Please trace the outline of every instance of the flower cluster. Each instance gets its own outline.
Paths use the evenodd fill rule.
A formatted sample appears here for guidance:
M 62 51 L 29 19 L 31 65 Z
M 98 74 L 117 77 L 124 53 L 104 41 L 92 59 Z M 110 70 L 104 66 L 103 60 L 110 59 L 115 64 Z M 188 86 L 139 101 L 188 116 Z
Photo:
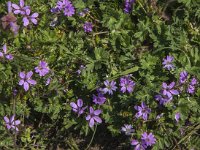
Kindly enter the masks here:
M 179 91 L 175 89 L 174 90 L 175 82 L 171 82 L 168 86 L 167 83 L 163 82 L 162 87 L 162 91 L 161 89 L 160 94 L 155 96 L 155 98 L 158 102 L 159 101 L 160 104 L 163 105 L 169 102 L 173 99 L 173 95 L 178 95 L 179 93 Z
M 34 72 L 30 71 L 26 73 L 24 71 L 19 73 L 20 78 L 19 85 L 23 86 L 25 91 L 28 91 L 31 84 L 32 85 L 36 85 L 37 82 L 31 78 L 33 74 L 33 73 Z M 50 70 L 47 63 L 44 61 L 40 61 L 39 64 L 39 66 L 35 67 L 35 71 L 37 74 L 38 72 L 40 77 L 44 76 L 49 73 Z M 49 78 L 48 77 L 46 84 L 47 86 L 50 83 L 51 79 Z
M 72 1 L 66 0 L 60 0 L 56 3 L 58 4 L 53 8 L 51 10 L 52 13 L 57 13 L 62 11 L 64 14 L 64 15 L 69 17 L 75 14 L 75 9 L 72 3 L 70 2 Z
M 186 86 L 187 88 L 186 92 L 190 94 L 194 94 L 195 92 L 196 86 L 198 83 L 196 78 L 194 77 L 191 79 L 189 79 L 189 75 L 186 71 L 182 71 L 180 74 L 179 80 L 181 88 L 183 91 L 183 87 Z
M 89 123 L 89 126 L 92 128 L 95 124 L 95 122 L 100 123 L 102 123 L 102 119 L 98 116 L 101 114 L 101 110 L 97 109 L 99 110 L 94 110 L 94 108 L 90 107 L 89 110 L 89 112 L 87 116 L 86 115 L 86 119 Z M 87 108 L 87 106 L 83 107 L 83 101 L 82 99 L 78 99 L 77 102 L 78 103 L 71 102 L 70 105 L 71 106 L 73 111 L 79 115 L 77 116 L 79 116 L 84 113 L 86 108 Z
M 6 128 L 9 130 L 19 131 L 18 127 L 17 126 L 22 122 L 19 120 L 15 120 L 15 115 L 14 115 L 10 117 L 10 119 L 6 116 L 5 115 L 4 119 L 6 126 Z
M 24 0 L 20 0 L 20 1 L 19 5 L 13 3 L 12 5 L 13 11 L 14 14 L 18 14 L 22 15 L 23 19 L 21 20 L 23 20 L 23 24 L 25 27 L 29 25 L 30 23 L 31 22 L 36 25 L 37 25 L 37 17 L 40 15 L 36 12 L 37 13 L 31 13 L 31 9 L 30 6 L 25 6 L 25 4 Z
M 145 132 L 142 134 L 141 141 L 136 140 L 132 140 L 131 142 L 131 146 L 132 145 L 136 147 L 133 149 L 138 150 L 144 150 L 148 148 L 150 146 L 154 145 L 156 142 L 156 140 L 153 134 L 151 133 L 147 134 L 149 133 Z

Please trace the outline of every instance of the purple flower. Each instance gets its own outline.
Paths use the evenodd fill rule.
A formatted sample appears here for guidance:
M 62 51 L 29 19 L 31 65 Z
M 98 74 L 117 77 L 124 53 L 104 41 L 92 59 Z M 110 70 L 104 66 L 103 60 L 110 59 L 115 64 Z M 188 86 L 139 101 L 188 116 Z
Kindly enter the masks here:
M 89 126 L 92 127 L 94 126 L 95 122 L 100 123 L 102 123 L 102 120 L 99 116 L 102 111 L 100 110 L 94 110 L 91 106 L 90 109 L 90 113 L 87 115 L 86 120 L 89 121 Z
M 45 83 L 46 86 L 50 84 L 51 80 L 51 78 L 48 78 L 46 81 L 46 85 Z
M 98 93 L 98 96 L 94 95 L 93 96 L 93 101 L 95 104 L 99 104 L 100 105 L 104 104 L 106 100 L 105 96 L 101 93 Z
M 31 14 L 31 10 L 30 9 L 26 9 L 25 12 L 25 16 L 23 18 L 23 24 L 25 27 L 29 25 L 30 23 L 31 22 L 36 25 L 37 25 L 38 21 L 37 22 L 37 17 L 40 15 L 37 13 L 32 13 L 34 14 L 30 15 Z
M 135 146 L 134 150 L 145 150 L 146 149 L 146 145 L 145 144 L 140 142 L 137 140 L 132 140 L 131 143 L 132 146 Z
M 142 134 L 142 138 L 141 138 L 143 142 L 144 142 L 146 146 L 151 146 L 156 143 L 156 140 L 153 134 L 151 133 L 149 133 L 149 134 L 145 132 Z
M 126 13 L 130 13 L 132 9 L 132 4 L 136 1 L 134 0 L 125 0 L 125 4 L 124 11 Z
M 67 17 L 74 15 L 75 13 L 75 9 L 71 2 L 72 1 L 67 0 L 63 0 L 61 1 L 62 0 L 58 1 L 56 6 L 55 9 L 57 9 L 58 7 L 59 10 L 64 12 L 64 15 L 69 16 Z
M 16 131 L 20 131 L 19 130 L 16 126 L 20 124 L 21 123 L 20 120 L 16 120 L 14 119 L 15 115 L 13 115 L 10 119 L 6 116 L 5 115 L 4 120 L 6 124 L 6 126 L 8 130 L 13 129 Z
M 78 103 L 71 102 L 70 105 L 71 106 L 73 111 L 79 114 L 77 115 L 79 116 L 84 113 L 84 112 L 87 107 L 88 106 L 84 107 L 83 106 L 83 100 L 82 99 L 78 99 L 77 102 Z
M 29 83 L 31 85 L 35 85 L 36 83 L 36 81 L 32 79 L 31 78 L 33 74 L 32 70 L 31 72 L 30 70 L 27 74 L 24 72 L 20 72 L 19 77 L 20 75 L 21 80 L 20 78 L 19 85 L 23 86 L 21 85 L 23 85 L 25 91 L 28 91 L 29 89 Z
M 179 122 L 180 117 L 180 113 L 178 111 L 175 115 L 175 118 L 176 122 Z
M 178 91 L 173 89 L 175 85 L 175 82 L 171 82 L 168 86 L 164 81 L 162 85 L 163 91 L 162 89 L 162 94 L 168 96 L 168 97 L 172 97 L 173 95 L 177 95 L 180 93 Z
M 159 94 L 160 95 L 156 95 L 155 98 L 158 102 L 159 101 L 160 106 L 161 105 L 165 105 L 165 104 L 170 102 L 173 98 L 174 97 L 168 97 L 167 95 L 163 95 Z
M 93 24 L 90 22 L 85 22 L 83 26 L 85 32 L 92 32 Z
M 195 86 L 191 85 L 188 85 L 187 92 L 190 94 L 194 94 L 195 92 Z
M 195 86 L 197 83 L 197 79 L 193 77 L 189 85 L 188 84 L 187 92 L 190 94 L 194 94 L 195 92 Z
M 181 84 L 185 83 L 187 79 L 188 75 L 189 74 L 185 71 L 182 71 L 180 74 L 180 79 L 179 80 Z
M 127 90 L 129 94 L 130 93 L 133 91 L 135 84 L 130 78 L 130 77 L 127 76 L 125 77 L 120 78 L 120 83 L 121 89 L 120 89 L 122 93 L 125 93 Z
M 141 117 L 146 121 L 148 117 L 148 113 L 149 115 L 151 111 L 151 109 L 146 106 L 144 102 L 143 103 L 142 101 L 141 106 L 137 106 L 133 107 L 139 112 L 137 114 L 136 112 L 136 116 L 135 114 L 136 118 L 140 118 Z
M 174 57 L 172 56 L 167 56 L 164 60 L 163 58 L 163 63 L 161 63 L 165 66 L 162 68 L 167 68 L 167 70 L 171 70 L 175 68 L 175 67 L 172 63 L 172 62 L 174 59 Z
M 116 82 L 114 81 L 109 82 L 107 79 L 105 82 L 104 80 L 104 85 L 107 87 L 103 88 L 103 90 L 104 94 L 108 93 L 108 94 L 112 95 L 114 90 L 115 92 L 117 88 L 115 85 L 116 85 Z
M 131 126 L 133 125 L 124 124 L 124 125 L 121 129 L 122 132 L 125 132 L 126 135 L 131 135 L 134 131 L 133 127 Z
M 2 48 L 3 50 L 3 52 L 0 52 L 0 57 L 4 57 L 9 60 L 12 60 L 13 58 L 14 57 L 10 54 L 7 54 L 7 47 L 5 43 Z
M 25 6 L 24 0 L 20 0 L 20 4 L 19 5 L 15 4 L 12 4 L 13 9 L 14 7 L 14 12 L 13 10 L 14 14 L 18 14 L 25 15 L 26 14 L 26 10 L 31 8 L 29 6 Z
M 35 72 L 40 74 L 38 75 L 40 76 L 44 76 L 49 73 L 49 69 L 50 70 L 47 63 L 44 61 L 40 61 L 39 64 L 39 66 L 35 67 Z
M 197 84 L 197 79 L 193 77 L 190 83 L 190 85 L 194 85 L 193 86 Z

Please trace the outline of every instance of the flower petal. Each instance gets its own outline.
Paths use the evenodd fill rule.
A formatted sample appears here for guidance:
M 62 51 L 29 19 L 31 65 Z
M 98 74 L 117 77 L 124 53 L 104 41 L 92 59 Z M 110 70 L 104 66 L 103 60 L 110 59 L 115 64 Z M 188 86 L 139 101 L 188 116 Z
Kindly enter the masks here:
M 92 127 L 94 126 L 94 119 L 92 117 L 89 122 L 89 126 Z
M 27 80 L 29 77 L 30 79 L 33 74 L 33 72 L 31 71 L 29 71 L 26 76 Z
M 7 47 L 5 43 L 2 48 L 4 52 L 5 55 L 7 52 Z
M 71 107 L 77 109 L 78 108 L 77 104 L 76 104 L 73 102 L 71 102 L 70 105 Z
M 25 84 L 24 83 L 24 80 L 22 80 L 24 79 L 20 80 L 18 84 L 21 85 Z
M 103 111 L 99 110 L 95 110 L 94 113 L 96 115 L 98 115 Z
M 23 20 L 23 25 L 26 26 L 29 24 L 29 21 L 27 17 L 24 17 Z
M 16 122 L 15 120 L 13 124 L 16 125 L 18 125 L 22 122 L 20 120 L 16 120 Z
M 98 116 L 94 116 L 96 117 L 93 117 L 96 122 L 101 123 L 102 123 L 102 119 Z
M 20 0 L 20 7 L 24 7 L 24 0 Z
M 32 18 L 31 21 L 33 24 L 37 25 L 37 21 L 38 22 L 35 18 Z
M 29 88 L 29 84 L 26 82 L 24 82 L 24 87 L 25 91 L 28 91 Z
M 4 121 L 7 123 L 9 123 L 10 120 L 9 119 L 6 115 L 4 118 Z
M 82 99 L 78 99 L 77 102 L 78 107 L 82 107 L 83 106 L 83 102 Z
M 34 13 L 30 16 L 33 18 L 35 18 L 39 16 L 39 14 L 38 13 Z
M 12 7 L 15 9 L 20 9 L 20 7 L 16 4 L 12 4 Z
M 28 83 L 32 85 L 36 85 L 37 83 L 35 80 L 31 79 L 27 80 Z

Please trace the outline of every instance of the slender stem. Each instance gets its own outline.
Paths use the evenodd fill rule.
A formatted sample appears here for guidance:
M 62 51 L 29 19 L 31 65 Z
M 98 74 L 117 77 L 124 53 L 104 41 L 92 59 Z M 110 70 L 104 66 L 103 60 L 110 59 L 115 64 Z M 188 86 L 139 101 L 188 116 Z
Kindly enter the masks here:
M 139 4 L 146 14 L 147 14 L 147 12 L 144 7 L 139 0 L 135 1 L 139 3 Z
M 90 147 L 92 143 L 96 132 L 97 126 L 96 124 L 95 127 L 91 140 L 90 141 L 90 142 L 85 150 L 88 150 Z

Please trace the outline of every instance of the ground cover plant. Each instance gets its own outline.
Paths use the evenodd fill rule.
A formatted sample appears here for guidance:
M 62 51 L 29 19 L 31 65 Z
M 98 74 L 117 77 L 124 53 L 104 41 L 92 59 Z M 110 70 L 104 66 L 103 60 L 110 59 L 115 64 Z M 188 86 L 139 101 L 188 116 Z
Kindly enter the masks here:
M 200 91 L 199 87 L 200 73 L 200 34 L 199 30 L 200 12 L 200 1 L 195 0 L 62 0 L 0 0 L 0 112 L 0 149 L 68 149 L 72 150 L 99 149 L 109 150 L 113 149 L 126 150 L 132 149 L 137 150 L 161 150 L 165 149 L 170 150 L 181 149 L 198 150 L 200 146 L 200 116 Z

